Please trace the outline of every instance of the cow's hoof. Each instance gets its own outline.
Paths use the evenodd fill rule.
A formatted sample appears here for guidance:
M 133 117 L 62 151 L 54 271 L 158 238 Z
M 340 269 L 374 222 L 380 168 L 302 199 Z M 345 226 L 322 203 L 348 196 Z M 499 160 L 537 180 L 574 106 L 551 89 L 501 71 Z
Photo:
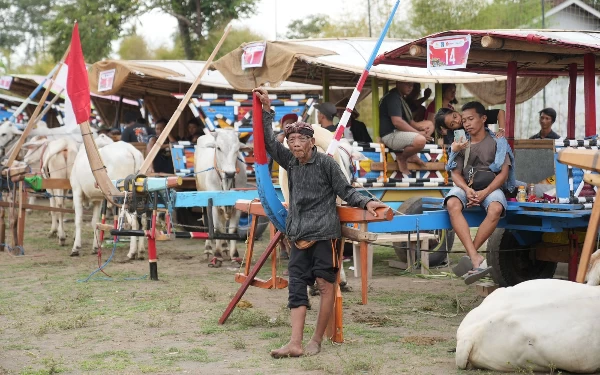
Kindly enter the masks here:
M 80 255 L 79 252 L 80 251 L 74 250 L 73 250 L 70 255 L 71 257 L 75 257 Z
M 137 260 L 144 260 L 145 258 L 143 254 L 138 254 L 136 257 Z
M 340 284 L 340 290 L 343 292 L 351 292 L 352 290 L 352 288 L 345 282 L 341 283 Z
M 59 246 L 65 246 L 66 242 L 66 238 L 59 238 Z
M 57 231 L 50 231 L 47 236 L 48 238 L 52 238 L 57 237 Z
M 213 257 L 208 264 L 208 267 L 213 268 L 220 268 L 222 265 L 223 259 L 221 258 Z

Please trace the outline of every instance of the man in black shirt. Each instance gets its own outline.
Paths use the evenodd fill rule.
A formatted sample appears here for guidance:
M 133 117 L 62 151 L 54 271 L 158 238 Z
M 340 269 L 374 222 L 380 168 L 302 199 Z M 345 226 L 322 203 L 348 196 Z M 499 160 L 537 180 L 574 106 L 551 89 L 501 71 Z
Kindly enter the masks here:
M 402 151 L 402 153 L 398 153 L 396 158 L 400 172 L 407 175 L 411 174 L 407 164 L 408 161 L 417 163 L 422 165 L 424 163 L 415 155 L 424 148 L 428 139 L 430 139 L 434 129 L 432 121 L 427 121 L 415 122 L 412 117 L 412 113 L 404 97 L 410 94 L 413 89 L 413 83 L 407 82 L 396 82 L 396 89 L 392 89 L 382 98 L 379 108 L 380 129 L 379 134 L 383 143 L 391 150 L 396 151 Z
M 561 138 L 559 134 L 555 133 L 552 129 L 552 126 L 555 121 L 557 116 L 556 111 L 552 108 L 545 108 L 539 112 L 539 122 L 541 130 L 536 134 L 529 138 L 532 139 L 557 139 Z
M 375 214 L 375 209 L 387 206 L 363 195 L 349 185 L 337 163 L 325 154 L 316 150 L 313 126 L 301 121 L 286 125 L 284 132 L 289 145 L 289 150 L 275 139 L 272 128 L 273 115 L 267 91 L 263 87 L 253 90 L 262 102 L 263 114 L 264 139 L 266 150 L 275 161 L 288 172 L 289 186 L 289 211 L 286 223 L 286 234 L 291 244 L 291 252 L 288 266 L 289 276 L 289 290 L 288 306 L 291 311 L 292 336 L 289 343 L 281 348 L 271 352 L 272 357 L 279 358 L 318 354 L 321 349 L 321 342 L 333 308 L 334 296 L 334 284 L 339 266 L 336 251 L 336 240 L 341 237 L 341 227 L 336 207 L 336 197 L 340 197 L 350 205 L 367 209 L 371 214 Z M 307 286 L 316 282 L 320 291 L 321 299 L 315 332 L 307 346 L 303 350 L 302 341 L 308 300 Z

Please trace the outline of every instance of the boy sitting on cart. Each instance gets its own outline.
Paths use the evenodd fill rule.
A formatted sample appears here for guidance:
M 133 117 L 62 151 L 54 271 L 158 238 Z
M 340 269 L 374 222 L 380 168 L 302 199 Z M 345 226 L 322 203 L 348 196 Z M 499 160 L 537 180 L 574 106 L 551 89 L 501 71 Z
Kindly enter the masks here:
M 465 130 L 468 135 L 466 142 L 460 142 L 461 151 L 452 151 L 446 168 L 452 172 L 452 179 L 455 185 L 446 196 L 444 204 L 448 211 L 453 228 L 463 244 L 468 255 L 462 258 L 453 270 L 457 276 L 463 276 L 466 284 L 471 284 L 489 274 L 492 267 L 488 267 L 484 257 L 477 251 L 493 233 L 500 219 L 505 215 L 507 203 L 503 188 L 513 192 L 515 187 L 514 170 L 514 158 L 511 150 L 505 138 L 492 137 L 485 125 L 486 119 L 485 108 L 480 102 L 471 102 L 464 105 L 462 109 L 462 117 Z M 463 208 L 479 206 L 486 210 L 486 217 L 479 227 L 474 241 L 471 237 L 469 226 L 463 214 Z

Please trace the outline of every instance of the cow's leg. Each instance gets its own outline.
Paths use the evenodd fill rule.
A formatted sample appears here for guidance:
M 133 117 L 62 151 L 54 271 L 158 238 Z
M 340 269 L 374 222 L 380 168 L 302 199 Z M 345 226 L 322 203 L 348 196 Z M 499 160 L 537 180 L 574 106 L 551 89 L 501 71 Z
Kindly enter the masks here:
M 81 249 L 81 231 L 83 211 L 83 192 L 73 189 L 73 203 L 75 214 L 75 229 L 74 244 L 72 250 L 71 256 L 78 256 Z
M 225 213 L 223 209 L 219 208 L 215 217 L 215 231 L 221 233 L 227 233 L 227 223 Z M 223 240 L 216 240 L 216 249 L 215 254 L 220 253 L 220 256 L 227 260 L 231 259 L 231 254 L 228 247 L 227 241 Z
M 66 234 L 64 228 L 64 219 L 63 221 L 64 213 L 62 212 L 55 212 L 55 215 L 58 228 L 58 238 L 60 246 L 64 246 L 66 241 Z M 51 191 L 55 195 L 54 200 L 55 207 L 60 208 L 64 208 L 64 191 L 57 189 Z
M 92 202 L 93 206 L 93 211 L 91 223 L 93 229 L 94 237 L 93 239 L 92 254 L 96 254 L 98 253 L 99 245 L 98 241 L 99 237 L 99 232 L 96 228 L 97 223 L 99 222 L 101 206 L 101 202 L 99 201 L 94 201 Z
M 137 243 L 137 259 L 141 260 L 145 259 L 145 244 L 147 240 L 146 236 L 142 236 L 137 238 L 138 242 Z M 141 216 L 141 229 L 150 230 L 152 229 L 148 225 L 148 223 L 147 219 L 148 213 L 143 213 Z
M 51 226 L 49 234 L 48 232 L 48 237 L 51 238 L 56 236 L 57 234 L 58 223 L 57 222 L 57 213 L 53 211 L 50 211 L 51 217 Z M 56 205 L 55 198 L 51 196 L 49 199 L 49 206 L 52 207 L 56 207 Z M 52 196 L 52 190 L 48 190 L 48 191 Z
M 240 211 L 235 209 L 236 208 L 231 208 L 232 212 L 233 212 L 229 221 L 228 229 L 228 233 L 231 234 L 237 233 L 238 226 L 241 213 Z M 230 254 L 232 258 L 240 256 L 236 246 L 238 241 L 234 240 L 230 240 L 229 245 Z
M 131 237 L 130 242 L 130 247 L 129 252 L 127 255 L 128 259 L 132 260 L 137 258 L 137 238 L 135 237 Z M 138 220 L 137 213 L 133 213 L 133 214 L 126 213 L 127 220 L 131 223 L 132 230 L 138 230 L 139 228 L 139 224 Z
M 28 204 L 33 205 L 35 205 L 36 201 L 36 197 L 34 196 L 30 196 L 28 199 Z M 26 213 L 30 213 L 34 210 L 30 209 L 26 209 Z

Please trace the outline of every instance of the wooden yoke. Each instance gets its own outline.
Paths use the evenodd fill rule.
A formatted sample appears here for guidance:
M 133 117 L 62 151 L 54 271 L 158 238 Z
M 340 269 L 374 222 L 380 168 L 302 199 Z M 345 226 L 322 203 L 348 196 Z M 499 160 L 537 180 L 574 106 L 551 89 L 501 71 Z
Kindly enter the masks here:
M 598 189 L 594 201 L 582 250 L 576 278 L 576 282 L 583 283 L 586 275 L 593 250 L 595 246 L 597 236 L 600 223 L 600 189 Z M 600 172 L 600 151 L 575 149 L 567 149 L 560 151 L 558 157 L 558 161 L 562 163 L 589 170 Z M 596 177 L 597 175 L 584 174 L 584 181 L 596 186 L 600 186 L 600 180 Z
M 168 136 L 174 125 L 180 116 L 183 110 L 187 105 L 206 71 L 211 64 L 226 38 L 231 29 L 231 24 L 226 27 L 223 35 L 208 59 L 200 73 L 196 78 L 184 97 L 179 104 L 176 110 L 167 124 L 151 150 L 147 155 L 139 171 L 139 174 L 145 174 L 151 165 L 158 152 Z

